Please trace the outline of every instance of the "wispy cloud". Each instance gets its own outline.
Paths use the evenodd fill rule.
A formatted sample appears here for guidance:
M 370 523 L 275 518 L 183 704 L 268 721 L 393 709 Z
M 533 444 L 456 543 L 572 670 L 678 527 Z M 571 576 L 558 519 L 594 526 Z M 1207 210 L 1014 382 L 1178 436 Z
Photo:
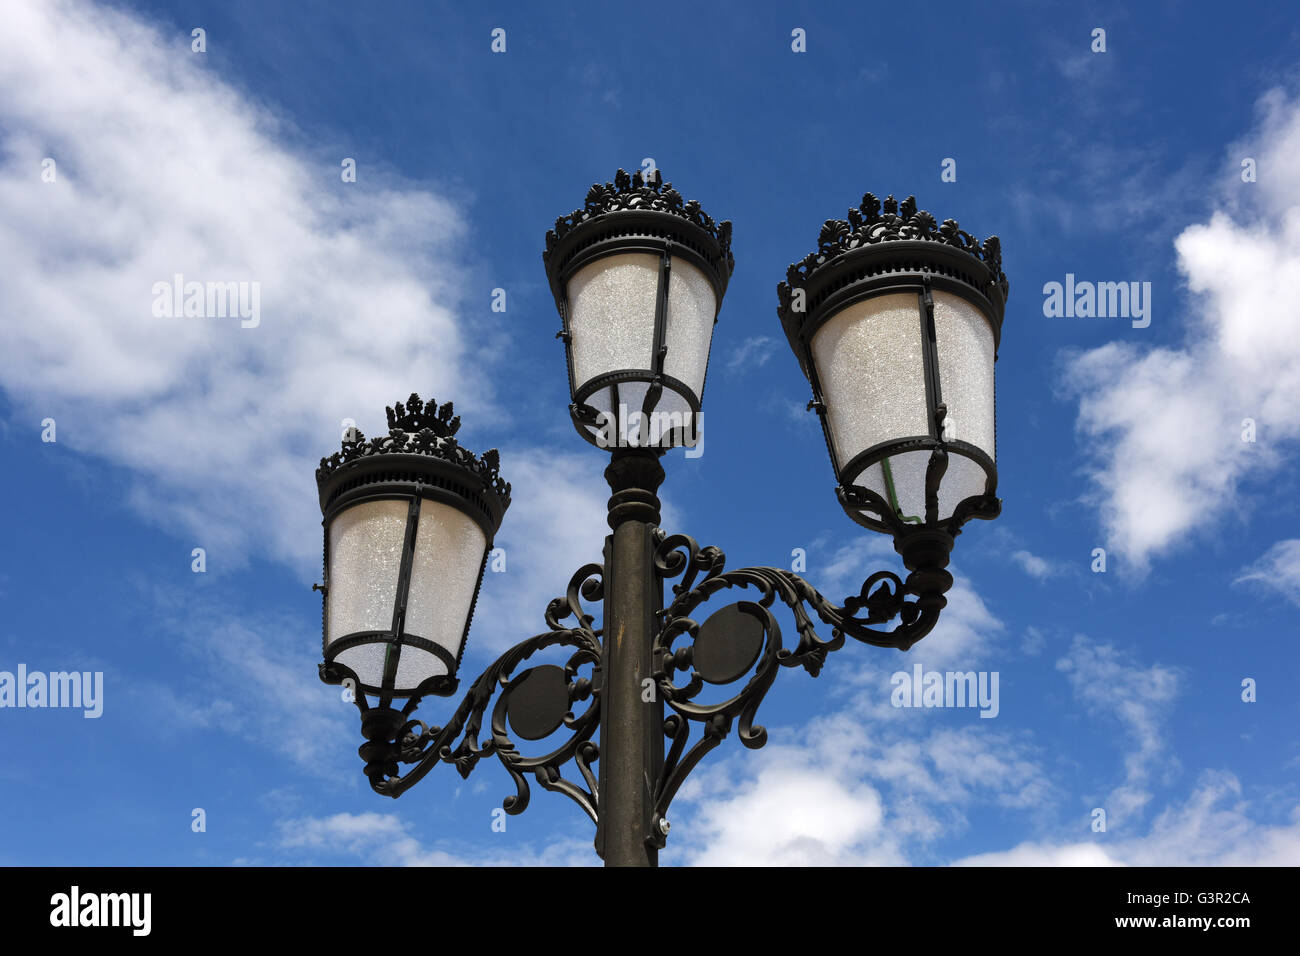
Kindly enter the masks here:
M 1020 567 L 1026 574 L 1040 581 L 1062 574 L 1064 569 L 1055 562 L 1022 549 L 1013 552 L 1010 556 L 1014 563 Z
M 1091 462 L 1092 500 L 1098 505 L 1108 544 L 1142 573 L 1152 558 L 1213 527 L 1243 502 L 1242 485 L 1274 470 L 1300 434 L 1300 337 L 1295 334 L 1294 313 L 1275 304 L 1289 299 L 1300 278 L 1300 105 L 1275 92 L 1262 99 L 1260 131 L 1234 150 L 1233 166 L 1242 155 L 1251 155 L 1266 172 L 1257 183 L 1238 183 L 1208 222 L 1186 228 L 1175 241 L 1179 267 L 1193 296 L 1189 336 L 1183 346 L 1145 349 L 1117 341 L 1067 359 L 1066 387 L 1079 401 L 1077 425 Z
M 593 856 L 590 840 L 557 840 L 540 849 L 515 844 L 496 850 L 458 846 L 427 846 L 414 835 L 412 825 L 394 813 L 365 812 L 291 818 L 278 821 L 276 846 L 291 858 L 328 857 L 335 862 L 341 857 L 350 861 L 385 866 L 569 866 L 593 865 L 599 861 Z
M 1242 571 L 1234 583 L 1251 583 L 1275 592 L 1294 604 L 1300 605 L 1300 539 L 1289 539 L 1277 542 L 1262 556 Z
M 767 336 L 753 336 L 747 338 L 738 346 L 733 349 L 726 361 L 726 367 L 729 371 L 757 369 L 765 365 L 776 352 L 777 348 L 776 340 Z
M 1125 824 L 1151 800 L 1150 783 L 1165 777 L 1177 762 L 1169 752 L 1165 729 L 1179 686 L 1179 675 L 1176 669 L 1159 665 L 1144 666 L 1125 653 L 1108 644 L 1099 644 L 1081 635 L 1075 638 L 1069 652 L 1057 661 L 1057 669 L 1067 675 L 1076 697 L 1089 711 L 1117 720 L 1128 734 L 1124 782 L 1110 793 L 1105 806 L 1110 824 Z
M 299 772 L 358 783 L 360 765 L 341 741 L 353 740 L 358 731 L 356 707 L 343 699 L 339 688 L 323 685 L 314 678 L 320 655 L 320 633 L 311 629 L 312 623 L 283 612 L 261 612 L 255 618 L 241 614 L 229 604 L 180 590 L 157 588 L 142 592 L 140 598 L 151 607 L 165 633 L 176 636 L 157 656 L 179 676 L 165 681 L 137 670 L 123 683 L 141 720 L 157 727 L 159 733 L 227 734 L 292 763 Z
M 959 860 L 957 865 L 996 866 L 1292 866 L 1300 864 L 1300 805 L 1294 809 L 1290 823 L 1262 823 L 1252 812 L 1251 804 L 1243 799 L 1240 781 L 1230 773 L 1205 771 L 1187 800 L 1169 806 L 1156 817 L 1147 833 L 1101 842 L 1074 842 L 1028 841 L 1008 850 L 976 855 Z
M 290 562 L 305 576 L 319 569 L 319 515 L 314 506 L 313 468 L 346 417 L 372 416 L 416 389 L 482 406 L 489 399 L 453 317 L 463 294 L 455 256 L 465 227 L 457 207 L 431 190 L 394 181 L 363 165 L 356 184 L 341 182 L 341 155 L 314 155 L 293 146 L 292 129 L 260 103 L 206 70 L 204 56 L 190 51 L 188 34 L 167 36 L 128 13 L 67 0 L 8 7 L 0 47 L 0 253 L 7 265 L 0 296 L 0 383 L 24 414 L 57 419 L 59 445 L 126 467 L 135 481 L 132 500 L 147 519 L 198 538 L 215 569 L 239 564 L 252 549 Z M 261 315 L 257 327 L 242 328 L 237 318 L 155 318 L 152 287 L 179 274 L 194 282 L 259 282 Z M 42 181 L 43 159 L 54 159 L 55 180 Z
M 1023 733 L 936 723 L 920 712 L 896 710 L 889 704 L 890 671 L 919 662 L 930 669 L 960 661 L 965 668 L 988 655 L 989 634 L 1004 627 L 960 576 L 936 632 L 905 656 L 843 649 L 821 678 L 844 704 L 798 727 L 769 727 L 771 744 L 756 753 L 735 750 L 689 777 L 673 809 L 680 815 L 683 861 L 696 865 L 892 865 L 933 860 L 936 841 L 967 830 L 971 810 L 988 805 L 1025 809 L 1043 804 L 1052 791 L 1034 746 Z M 828 573 L 847 582 L 876 548 L 867 546 L 863 555 L 854 547 L 836 550 Z

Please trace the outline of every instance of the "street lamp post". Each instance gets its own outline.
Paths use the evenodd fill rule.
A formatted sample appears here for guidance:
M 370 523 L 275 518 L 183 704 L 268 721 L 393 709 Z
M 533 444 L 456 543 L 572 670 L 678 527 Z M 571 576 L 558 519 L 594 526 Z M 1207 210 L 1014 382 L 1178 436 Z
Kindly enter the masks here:
M 484 756 L 496 756 L 516 784 L 504 810 L 520 814 L 530 801 L 529 778 L 576 801 L 596 825 L 595 847 L 607 865 L 653 866 L 667 839 L 667 808 L 692 769 L 736 727 L 742 745 L 758 749 L 767 739 L 754 717 L 781 667 L 802 667 L 814 676 L 847 639 L 906 650 L 934 629 L 953 581 L 946 565 L 964 522 L 998 517 L 993 373 L 1008 287 L 996 236 L 983 242 L 905 201 L 867 196 L 844 219 L 824 223 L 817 250 L 792 267 L 778 289 L 778 315 L 812 391 L 833 467 L 839 504 L 856 524 L 891 537 L 909 575 L 877 570 L 838 606 L 794 572 L 767 566 L 726 571 L 723 551 L 659 529 L 663 452 L 697 442 L 712 331 L 733 267 L 730 222 L 718 223 L 662 180 L 619 171 L 613 183 L 593 185 L 583 206 L 548 231 L 544 262 L 563 327 L 574 426 L 583 439 L 609 452 L 608 535 L 602 562 L 582 566 L 543 614 L 548 630 L 514 646 L 477 677 L 447 723 L 433 727 L 412 716 L 424 696 L 452 696 L 487 556 L 511 496 L 494 449 L 479 457 L 458 445 L 452 409 L 412 397 L 388 410 L 389 435 L 368 440 L 353 428 L 317 472 L 325 531 L 323 681 L 350 686 L 361 713 L 365 772 L 377 793 L 397 798 L 441 761 L 467 776 Z M 702 617 L 697 611 L 720 591 L 739 587 L 756 592 Z M 772 609 L 778 600 L 790 610 L 799 636 L 788 648 Z M 532 654 L 559 646 L 568 650 L 561 663 L 520 667 Z M 552 741 L 547 752 L 526 757 L 514 741 Z M 600 627 L 586 605 L 604 601 Z M 814 617 L 831 628 L 829 640 L 816 635 Z M 734 688 L 711 701 L 705 687 Z

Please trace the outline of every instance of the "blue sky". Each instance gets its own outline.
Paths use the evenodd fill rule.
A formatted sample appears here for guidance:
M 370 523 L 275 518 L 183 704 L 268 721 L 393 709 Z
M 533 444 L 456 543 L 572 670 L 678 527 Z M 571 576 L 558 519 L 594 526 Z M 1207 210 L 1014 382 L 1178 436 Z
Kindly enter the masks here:
M 968 526 L 953 556 L 957 583 L 939 628 L 908 654 L 854 645 L 834 655 L 820 678 L 784 671 L 760 713 L 772 741 L 758 753 L 727 740 L 674 803 L 666 864 L 1300 863 L 1297 445 L 1300 384 L 1300 96 L 1294 12 L 1279 4 L 900 5 L 849 10 L 810 4 L 511 5 L 295 4 L 18 2 L 0 38 L 0 473 L 8 513 L 0 556 L 0 670 L 104 672 L 104 713 L 0 708 L 0 861 L 12 864 L 593 863 L 590 825 L 575 805 L 545 791 L 501 833 L 490 822 L 511 781 L 494 762 L 464 781 L 444 765 L 396 803 L 372 794 L 361 773 L 355 710 L 318 681 L 320 533 L 313 472 L 349 417 L 374 434 L 386 405 L 415 391 L 456 404 L 470 448 L 498 447 L 515 499 L 499 537 L 508 571 L 487 576 L 462 673 L 470 678 L 513 642 L 543 630 L 542 611 L 579 565 L 599 557 L 604 521 L 603 456 L 571 431 L 559 324 L 540 263 L 545 229 L 581 203 L 588 186 L 651 157 L 669 181 L 733 227 L 736 267 L 713 342 L 703 456 L 668 458 L 664 526 L 724 548 L 731 566 L 785 564 L 803 547 L 813 583 L 837 598 L 892 561 L 892 549 L 843 518 L 807 389 L 777 322 L 775 285 L 864 191 L 903 196 L 981 236 L 1000 235 L 1011 289 L 998 366 L 1000 520 Z M 175 274 L 259 281 L 261 323 L 153 317 L 150 288 Z M 892 708 L 890 675 L 915 666 L 999 673 L 1000 711 Z M 1043 286 L 1066 278 L 1151 283 L 1151 323 L 1045 315 Z M 420 715 L 440 723 L 450 706 L 430 700 Z M 507 312 L 491 312 L 491 289 L 507 289 Z M 341 181 L 343 158 L 356 159 L 356 183 Z M 192 28 L 206 30 L 206 52 L 191 51 Z M 206 573 L 190 570 L 195 547 L 206 549 Z

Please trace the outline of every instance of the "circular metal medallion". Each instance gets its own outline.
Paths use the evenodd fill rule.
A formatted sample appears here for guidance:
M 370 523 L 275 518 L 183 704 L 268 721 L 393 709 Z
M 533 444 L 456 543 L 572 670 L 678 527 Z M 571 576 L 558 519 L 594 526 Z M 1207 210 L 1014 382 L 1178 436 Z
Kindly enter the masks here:
M 570 707 L 567 681 L 564 669 L 554 665 L 541 665 L 523 672 L 511 683 L 506 704 L 507 717 L 512 730 L 524 740 L 539 740 L 548 736 L 560 727 Z
M 702 624 L 693 646 L 693 664 L 695 670 L 704 681 L 714 684 L 725 684 L 736 680 L 748 671 L 757 660 L 763 645 L 765 628 L 758 607 L 750 602 L 741 602 L 719 609 Z

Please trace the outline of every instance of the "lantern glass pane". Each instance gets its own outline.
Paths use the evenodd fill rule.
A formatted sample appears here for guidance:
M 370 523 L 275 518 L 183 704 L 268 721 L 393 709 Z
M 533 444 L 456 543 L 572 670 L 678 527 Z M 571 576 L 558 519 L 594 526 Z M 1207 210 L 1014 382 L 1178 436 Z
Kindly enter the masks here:
M 853 303 L 830 318 L 812 335 L 811 350 L 821 387 L 829 431 L 841 468 L 860 452 L 879 443 L 929 435 L 919 297 L 916 293 L 898 293 L 879 296 Z
M 994 423 L 994 341 L 991 323 L 978 308 L 962 297 L 937 291 L 933 297 L 941 399 L 947 408 L 944 438 L 975 444 L 991 458 L 995 458 Z
M 327 594 L 327 638 L 329 642 L 360 631 L 391 631 L 409 503 L 406 499 L 386 499 L 360 503 L 342 511 L 332 519 L 329 532 L 329 588 Z
M 404 633 L 432 641 L 446 649 L 453 658 L 458 657 L 487 545 L 486 537 L 478 523 L 451 505 L 425 499 L 421 502 Z M 447 673 L 447 667 L 441 660 L 426 651 L 405 645 L 399 661 L 397 687 L 412 688 L 428 677 Z
M 940 519 L 949 517 L 958 504 L 966 498 L 986 494 L 988 477 L 982 467 L 974 460 L 950 451 L 948 465 L 941 487 L 939 499 L 940 507 Z
M 904 521 L 910 524 L 921 524 L 924 520 L 924 500 L 925 476 L 931 453 L 928 449 L 908 452 L 891 456 L 880 464 L 886 485 L 885 499 L 897 509 Z
M 926 449 L 905 452 L 891 456 L 867 468 L 854 483 L 879 493 L 908 524 L 921 524 L 925 518 L 925 480 L 932 451 Z M 972 459 L 950 451 L 946 470 L 940 486 L 938 521 L 950 517 L 958 504 L 966 498 L 984 494 L 987 489 L 987 475 L 981 466 Z
M 361 684 L 368 687 L 380 687 L 382 682 L 385 659 L 391 644 L 387 642 L 360 644 L 340 652 L 335 659 L 338 663 L 351 669 Z
M 717 302 L 712 285 L 704 273 L 689 262 L 673 257 L 671 264 L 666 319 L 665 343 L 667 347 L 663 373 L 681 380 L 698 400 L 702 393 L 717 308 Z M 661 402 L 660 410 L 672 411 Z M 668 398 L 670 393 L 666 391 L 663 397 Z
M 884 481 L 883 470 L 881 463 L 875 463 L 864 470 L 852 483 L 870 489 L 888 501 L 888 490 Z
M 645 253 L 627 253 L 603 257 L 584 266 L 569 281 L 567 287 L 569 329 L 575 388 L 580 388 L 597 375 L 623 369 L 649 369 L 651 365 L 656 301 L 660 268 L 660 257 Z

